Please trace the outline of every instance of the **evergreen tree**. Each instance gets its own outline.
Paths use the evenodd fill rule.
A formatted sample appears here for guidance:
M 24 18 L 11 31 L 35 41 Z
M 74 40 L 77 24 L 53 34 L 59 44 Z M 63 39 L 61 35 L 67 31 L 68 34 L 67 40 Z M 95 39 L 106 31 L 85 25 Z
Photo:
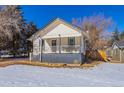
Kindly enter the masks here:
M 3 8 L 0 12 L 0 49 L 3 50 L 10 50 L 11 52 L 14 56 L 14 57 L 22 51 L 30 50 L 29 49 L 29 43 L 27 42 L 27 38 L 28 38 L 38 30 L 36 26 L 33 22 L 27 23 L 29 24 L 25 23 L 25 21 L 23 17 L 23 12 L 21 10 L 20 6 L 16 5 L 10 5 L 8 6 L 4 6 L 4 10 Z
M 23 34 L 24 37 L 25 35 L 24 44 L 25 50 L 29 52 L 32 48 L 32 43 L 26 40 L 36 32 L 38 31 L 38 29 L 36 25 L 32 22 L 29 22 L 26 26 L 25 30 L 26 30 Z
M 120 34 L 120 40 L 124 40 L 124 32 L 123 30 Z
M 12 35 L 12 41 L 10 42 L 13 42 L 9 45 L 11 45 L 12 52 L 14 56 L 14 57 L 19 53 L 19 49 L 21 49 L 22 42 L 21 42 L 23 37 L 22 34 L 21 34 L 25 26 L 25 22 L 23 16 L 22 17 L 22 12 L 20 6 L 8 6 L 6 10 L 6 12 L 7 12 L 11 15 L 8 17 L 12 19 L 11 20 L 12 24 L 13 24 L 11 29 Z
M 119 32 L 117 27 L 116 27 L 114 32 L 113 33 L 112 38 L 112 42 L 119 41 L 120 40 L 119 37 Z
M 19 48 L 20 48 L 22 35 L 21 34 L 25 26 L 25 22 L 23 16 L 22 17 L 22 12 L 20 8 L 20 6 L 14 5 L 8 5 L 10 6 L 6 6 L 0 13 L 0 34 L 1 32 L 0 39 L 0 45 L 1 49 L 5 49 L 9 50 L 7 49 L 11 50 L 14 56 L 15 57 L 17 53 Z

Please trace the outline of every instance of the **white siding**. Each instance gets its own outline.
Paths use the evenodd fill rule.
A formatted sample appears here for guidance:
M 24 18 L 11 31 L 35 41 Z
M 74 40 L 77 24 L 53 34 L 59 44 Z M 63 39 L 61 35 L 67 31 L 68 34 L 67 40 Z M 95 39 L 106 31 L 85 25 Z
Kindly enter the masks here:
M 40 44 L 39 46 L 40 39 L 39 38 L 33 41 L 33 55 L 38 55 L 40 52 L 40 46 L 39 48 Z
M 45 51 L 47 52 L 51 51 L 51 48 L 48 42 L 46 41 L 48 40 L 44 40 Z
M 85 44 L 83 36 L 81 37 L 81 41 L 80 44 L 81 42 L 80 52 L 85 54 Z
M 115 45 L 114 44 L 113 49 L 118 49 L 118 47 L 119 46 Z
M 77 37 L 81 36 L 81 33 L 77 32 L 79 31 L 76 31 L 73 29 L 63 24 L 61 24 L 59 25 L 53 29 L 44 36 L 41 38 L 58 38 L 60 33 L 61 37 Z

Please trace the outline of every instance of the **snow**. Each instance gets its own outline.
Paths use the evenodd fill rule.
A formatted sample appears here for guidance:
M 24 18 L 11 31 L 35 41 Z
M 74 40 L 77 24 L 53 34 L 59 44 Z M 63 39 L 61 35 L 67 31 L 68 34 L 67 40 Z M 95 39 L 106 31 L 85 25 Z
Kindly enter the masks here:
M 18 87 L 23 86 L 23 87 L 28 86 L 35 86 L 33 87 L 40 86 L 50 86 L 52 87 L 57 86 L 64 87 L 68 86 L 69 87 L 73 86 L 77 87 L 88 86 L 88 87 L 93 86 L 93 87 L 98 86 L 123 86 L 124 88 L 124 64 L 105 63 L 104 63 L 99 65 L 98 65 L 95 67 L 88 69 L 70 68 L 52 68 L 42 67 L 32 66 L 20 65 L 16 65 L 0 68 L 0 85 L 1 87 L 6 86 L 14 86 Z

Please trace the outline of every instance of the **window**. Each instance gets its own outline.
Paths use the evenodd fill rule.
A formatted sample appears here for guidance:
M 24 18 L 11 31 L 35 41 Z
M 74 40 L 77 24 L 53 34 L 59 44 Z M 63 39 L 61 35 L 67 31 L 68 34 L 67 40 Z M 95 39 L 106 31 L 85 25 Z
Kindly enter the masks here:
M 44 40 L 42 40 L 42 46 L 44 46 Z
M 56 40 L 52 40 L 52 46 L 56 46 Z
M 69 37 L 68 40 L 68 45 L 75 45 L 75 37 Z

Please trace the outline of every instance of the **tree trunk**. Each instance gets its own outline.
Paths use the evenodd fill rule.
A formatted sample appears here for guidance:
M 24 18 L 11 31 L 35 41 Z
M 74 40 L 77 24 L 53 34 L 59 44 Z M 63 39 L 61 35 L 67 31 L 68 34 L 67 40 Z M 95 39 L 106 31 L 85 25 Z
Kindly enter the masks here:
M 13 51 L 12 49 L 13 53 L 13 57 L 16 58 L 16 55 L 15 51 L 16 53 L 15 44 L 15 40 L 13 40 Z

